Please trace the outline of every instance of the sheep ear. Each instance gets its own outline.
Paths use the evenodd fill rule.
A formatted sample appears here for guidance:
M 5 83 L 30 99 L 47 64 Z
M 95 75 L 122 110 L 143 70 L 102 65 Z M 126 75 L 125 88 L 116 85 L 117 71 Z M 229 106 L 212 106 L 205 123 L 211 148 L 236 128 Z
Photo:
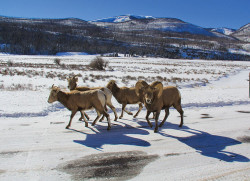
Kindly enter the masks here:
M 140 80 L 136 83 L 135 88 L 135 89 L 137 96 L 139 96 L 141 91 L 142 89 L 142 91 L 149 86 L 144 80 Z
M 153 82 L 150 86 L 154 88 L 158 93 L 157 95 L 158 99 L 162 94 L 163 90 L 163 84 L 161 82 L 157 81 Z
M 51 88 L 52 90 L 54 87 L 54 83 Z
M 60 90 L 59 86 L 56 90 L 56 92 L 57 94 Z

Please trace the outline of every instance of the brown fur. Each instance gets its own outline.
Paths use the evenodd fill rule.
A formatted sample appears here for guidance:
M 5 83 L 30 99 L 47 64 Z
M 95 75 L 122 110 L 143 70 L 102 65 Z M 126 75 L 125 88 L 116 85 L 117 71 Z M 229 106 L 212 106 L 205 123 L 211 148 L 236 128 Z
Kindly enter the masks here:
M 158 120 L 161 109 L 165 109 L 165 116 L 163 120 L 159 126 L 160 127 L 163 125 L 167 118 L 169 114 L 169 108 L 173 106 L 180 114 L 181 116 L 181 122 L 179 126 L 181 127 L 183 124 L 183 113 L 184 113 L 181 106 L 181 97 L 179 91 L 176 87 L 172 86 L 163 87 L 162 83 L 158 81 L 155 82 L 150 85 L 146 84 L 145 85 L 145 81 L 143 81 L 144 85 L 142 85 L 142 81 L 138 81 L 139 86 L 138 87 L 142 92 L 143 90 L 143 101 L 147 111 L 146 119 L 149 125 L 152 127 L 152 125 L 149 121 L 149 115 L 152 111 L 156 113 L 155 118 L 155 132 L 158 132 Z
M 115 107 L 113 106 L 111 101 L 112 95 L 112 94 L 108 88 L 104 87 L 91 87 L 93 88 L 87 87 L 77 87 L 78 78 L 75 76 L 71 78 L 66 79 L 68 80 L 68 87 L 71 91 L 74 90 L 82 91 L 97 90 L 102 90 L 105 94 L 107 98 L 107 106 L 109 106 L 112 110 L 113 111 L 115 116 L 115 120 L 113 121 L 116 121 L 118 117 L 116 111 Z M 83 114 L 80 119 L 83 118 Z M 103 116 L 101 120 L 105 117 Z M 87 115 L 85 114 L 84 114 L 85 116 Z
M 64 105 L 67 109 L 71 111 L 71 114 L 69 123 L 66 128 L 67 129 L 71 126 L 71 122 L 73 118 L 77 111 L 82 111 L 94 108 L 98 114 L 98 115 L 95 120 L 92 124 L 93 125 L 96 123 L 100 116 L 100 114 L 102 114 L 107 118 L 108 122 L 108 131 L 111 127 L 108 113 L 105 110 L 106 102 L 106 98 L 105 94 L 101 91 L 99 90 L 95 90 L 82 92 L 78 91 L 66 92 L 61 91 L 59 87 L 52 86 L 52 87 L 48 101 L 50 103 L 54 103 L 52 102 L 58 101 Z M 85 126 L 87 127 L 88 126 L 88 122 L 85 121 Z
M 120 117 L 118 118 L 122 118 L 123 116 L 123 111 L 127 112 L 127 113 L 131 115 L 133 114 L 125 109 L 125 108 L 127 104 L 135 104 L 139 103 L 139 108 L 138 112 L 134 115 L 134 118 L 138 115 L 141 110 L 143 106 L 142 105 L 142 101 L 140 97 L 136 94 L 136 90 L 135 87 L 130 88 L 126 87 L 123 87 L 119 88 L 114 80 L 112 80 L 107 84 L 107 88 L 109 88 L 114 96 L 118 102 L 118 103 L 122 104 L 122 112 Z

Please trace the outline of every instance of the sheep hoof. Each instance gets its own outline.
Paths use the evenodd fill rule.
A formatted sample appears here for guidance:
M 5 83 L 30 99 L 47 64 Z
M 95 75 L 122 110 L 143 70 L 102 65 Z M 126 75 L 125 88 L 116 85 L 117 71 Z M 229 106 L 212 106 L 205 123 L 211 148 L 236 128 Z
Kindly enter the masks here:
M 182 127 L 182 123 L 181 125 L 178 126 L 181 127 Z
M 155 128 L 154 133 L 157 133 L 159 131 L 156 129 Z
M 120 116 L 119 119 L 122 119 L 122 116 Z
M 64 129 L 69 129 L 70 126 L 69 125 L 65 127 L 67 128 Z
M 109 131 L 111 128 L 112 127 L 108 127 L 107 130 Z
M 85 127 L 88 127 L 88 123 L 85 123 Z
M 93 126 L 96 124 L 92 123 L 92 127 Z
M 118 118 L 117 117 L 113 120 L 116 121 L 117 121 Z
M 132 115 L 134 114 L 130 112 L 127 114 Z

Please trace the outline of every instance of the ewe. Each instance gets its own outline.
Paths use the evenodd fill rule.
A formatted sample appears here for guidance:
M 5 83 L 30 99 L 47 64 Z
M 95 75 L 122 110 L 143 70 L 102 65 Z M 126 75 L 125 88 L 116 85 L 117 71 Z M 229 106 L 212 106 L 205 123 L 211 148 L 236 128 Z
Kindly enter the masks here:
M 91 87 L 93 88 L 85 87 L 77 87 L 78 77 L 74 76 L 71 78 L 66 79 L 68 80 L 68 87 L 71 91 L 73 90 L 84 91 L 95 90 L 99 89 L 101 90 L 105 93 L 107 100 L 107 106 L 109 106 L 112 110 L 113 111 L 115 116 L 115 120 L 113 121 L 116 121 L 118 117 L 116 111 L 115 107 L 113 106 L 111 101 L 112 97 L 112 93 L 108 88 L 104 87 Z M 83 114 L 80 119 L 83 118 Z M 85 115 L 87 114 L 84 114 L 87 118 L 89 118 Z M 103 116 L 101 120 L 104 118 Z
M 131 115 L 133 114 L 125 109 L 125 108 L 127 104 L 139 104 L 139 108 L 138 112 L 134 115 L 134 118 L 136 118 L 143 107 L 142 102 L 142 96 L 141 98 L 139 94 L 137 96 L 135 89 L 135 87 L 130 88 L 126 87 L 121 87 L 121 88 L 117 86 L 116 82 L 113 80 L 111 80 L 107 85 L 106 87 L 111 90 L 112 93 L 118 102 L 118 103 L 122 104 L 122 110 L 121 114 L 119 118 L 122 118 L 123 116 L 123 112 L 124 110 L 127 114 Z
M 60 88 L 56 87 L 57 86 L 52 85 L 51 91 L 48 99 L 48 103 L 52 103 L 56 101 L 58 101 L 62 104 L 69 110 L 71 111 L 70 121 L 69 122 L 66 128 L 67 129 L 71 126 L 71 122 L 73 118 L 77 111 L 80 111 L 83 115 L 83 111 L 86 110 L 94 108 L 98 114 L 92 125 L 95 125 L 98 119 L 100 118 L 101 114 L 102 114 L 106 117 L 108 122 L 108 126 L 107 130 L 110 130 L 111 127 L 109 115 L 105 110 L 106 104 L 106 96 L 103 91 L 99 90 L 94 90 L 82 92 L 78 91 L 66 92 L 61 91 Z M 85 126 L 88 127 L 88 123 L 85 119 Z

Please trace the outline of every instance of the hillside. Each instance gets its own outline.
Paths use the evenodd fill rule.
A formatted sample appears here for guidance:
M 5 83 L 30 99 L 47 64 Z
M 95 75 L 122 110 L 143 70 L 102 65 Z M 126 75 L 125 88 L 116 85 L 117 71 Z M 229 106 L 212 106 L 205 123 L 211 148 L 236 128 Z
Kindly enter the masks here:
M 181 20 L 174 18 L 155 18 L 151 17 L 133 16 L 129 15 L 127 16 L 120 16 L 101 20 L 93 21 L 91 22 L 94 24 L 99 25 L 97 26 L 107 27 L 111 29 L 117 29 L 125 31 L 138 31 L 153 30 L 157 30 L 165 32 L 169 31 L 170 32 L 184 33 L 199 34 L 207 36 L 215 36 L 213 33 L 206 30 L 200 27 L 184 22 Z
M 232 59 L 249 60 L 248 54 L 243 51 L 238 52 L 246 47 L 246 42 L 232 36 L 224 35 L 183 21 L 175 18 L 156 18 L 149 16 L 137 16 L 125 15 L 88 22 L 80 19 L 71 18 L 63 19 L 30 19 L 20 18 L 0 17 L 0 52 L 15 54 L 34 54 L 53 55 L 59 52 L 86 52 L 92 54 L 101 54 L 115 52 L 126 54 L 131 56 L 135 55 L 174 58 L 188 58 L 225 59 Z M 232 54 L 230 50 L 234 50 Z
M 240 29 L 233 33 L 233 37 L 234 36 L 241 40 L 246 42 L 250 42 L 250 23 L 248 23 L 248 24 L 240 28 Z

